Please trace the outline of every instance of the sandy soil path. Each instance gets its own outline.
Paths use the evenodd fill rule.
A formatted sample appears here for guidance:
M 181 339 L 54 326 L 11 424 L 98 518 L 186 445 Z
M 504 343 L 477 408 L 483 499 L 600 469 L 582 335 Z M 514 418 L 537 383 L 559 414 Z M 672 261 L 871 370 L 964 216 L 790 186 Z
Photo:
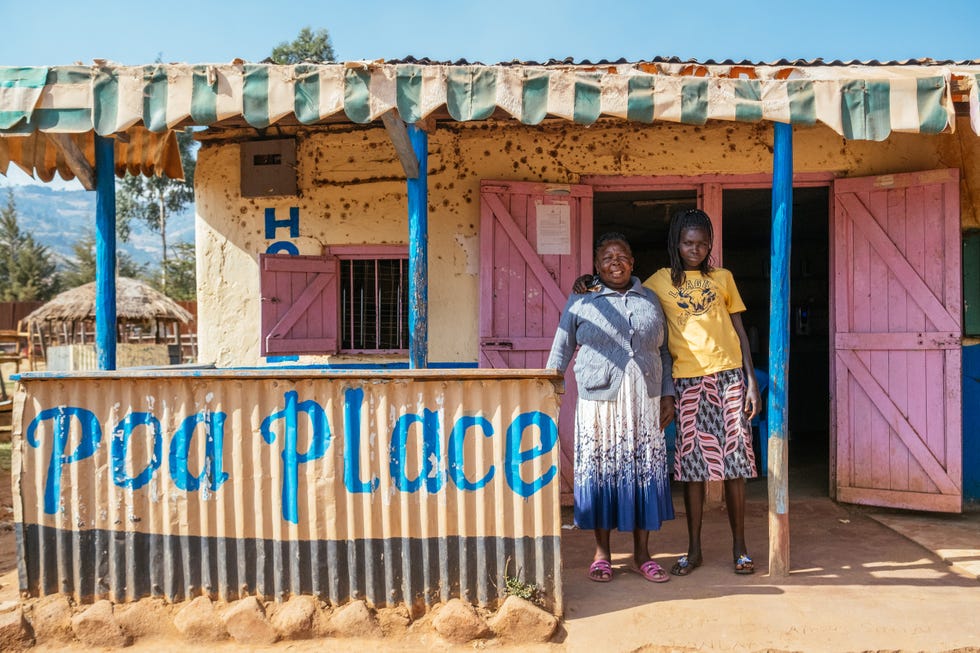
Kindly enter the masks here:
M 704 531 L 705 563 L 690 576 L 655 585 L 628 571 L 629 537 L 614 533 L 615 573 L 613 583 L 595 584 L 584 577 L 594 546 L 591 532 L 563 530 L 564 588 L 566 619 L 552 644 L 506 648 L 491 640 L 457 648 L 444 642 L 429 628 L 417 628 L 399 640 L 364 641 L 319 639 L 251 648 L 256 651 L 403 651 L 458 650 L 623 652 L 694 651 L 980 651 L 980 632 L 975 621 L 980 600 L 980 583 L 942 562 L 937 556 L 867 516 L 869 509 L 833 503 L 820 487 L 791 488 L 792 573 L 787 579 L 767 576 L 767 511 L 764 480 L 750 482 L 747 530 L 759 573 L 748 577 L 732 574 L 729 534 L 724 512 L 717 507 L 707 512 Z M 13 534 L 9 472 L 0 471 L 0 603 L 17 598 L 16 557 Z M 678 517 L 650 538 L 655 557 L 667 568 L 687 547 L 680 498 L 675 496 Z M 174 651 L 201 650 L 181 640 L 140 640 L 129 651 Z M 43 643 L 35 651 L 91 651 L 77 644 Z M 230 643 L 206 646 L 213 653 L 241 652 L 241 644 Z

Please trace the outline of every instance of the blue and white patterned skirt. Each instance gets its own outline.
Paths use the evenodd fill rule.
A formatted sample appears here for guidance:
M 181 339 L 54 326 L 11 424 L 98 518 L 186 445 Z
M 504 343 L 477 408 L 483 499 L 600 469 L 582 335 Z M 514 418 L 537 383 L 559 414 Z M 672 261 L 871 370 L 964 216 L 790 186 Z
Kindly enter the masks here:
M 648 398 L 642 372 L 637 364 L 631 361 L 626 368 L 622 384 L 614 401 L 578 399 L 576 416 L 574 477 L 575 523 L 581 529 L 659 530 L 662 521 L 674 518 L 670 489 L 665 438 L 659 426 L 659 397 Z

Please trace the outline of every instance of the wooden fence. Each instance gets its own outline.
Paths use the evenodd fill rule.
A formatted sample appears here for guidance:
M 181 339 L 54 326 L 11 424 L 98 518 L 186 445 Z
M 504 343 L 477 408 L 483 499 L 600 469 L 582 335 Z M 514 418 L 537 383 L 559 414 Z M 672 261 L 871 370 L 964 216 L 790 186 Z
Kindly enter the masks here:
M 0 302 L 0 332 L 22 336 L 23 342 L 15 341 L 6 346 L 0 343 L 0 355 L 6 353 L 27 358 L 28 344 L 28 337 L 21 323 L 24 317 L 45 303 L 38 301 L 24 301 L 22 302 Z M 196 301 L 181 300 L 176 302 L 193 315 L 192 321 L 187 324 L 177 324 L 180 334 L 181 350 L 178 363 L 196 362 L 197 354 L 197 328 L 196 324 L 197 308 Z M 43 348 L 38 342 L 33 346 L 35 357 L 43 357 Z M 137 341 L 142 337 L 129 333 L 122 335 L 123 339 Z M 166 338 L 168 342 L 177 340 L 170 329 Z M 155 334 L 149 333 L 145 336 L 155 340 Z M 94 336 L 94 324 L 92 330 Z

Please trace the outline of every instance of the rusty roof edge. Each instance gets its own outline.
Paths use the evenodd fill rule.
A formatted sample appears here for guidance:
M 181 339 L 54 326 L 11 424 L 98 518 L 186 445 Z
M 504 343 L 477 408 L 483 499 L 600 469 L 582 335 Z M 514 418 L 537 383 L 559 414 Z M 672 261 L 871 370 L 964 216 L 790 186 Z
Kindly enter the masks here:
M 632 60 L 621 58 L 613 60 L 604 58 L 597 61 L 592 61 L 588 59 L 576 60 L 570 57 L 562 59 L 551 58 L 543 62 L 513 59 L 509 61 L 487 64 L 477 61 L 471 62 L 465 59 L 459 59 L 455 61 L 442 61 L 408 56 L 403 59 L 390 59 L 383 62 L 389 64 L 444 65 L 467 66 L 600 66 L 654 63 L 681 64 L 711 66 L 748 66 L 755 67 L 778 66 L 799 66 L 804 67 L 827 66 L 843 67 L 852 66 L 921 66 L 980 65 L 980 59 L 964 60 L 926 58 L 913 58 L 902 60 L 894 60 L 880 61 L 876 59 L 865 60 L 853 59 L 847 60 L 835 59 L 828 61 L 822 58 L 805 59 L 801 58 L 782 58 L 770 61 L 762 61 L 725 59 L 719 60 L 712 58 L 702 60 L 691 58 L 686 59 L 676 56 L 656 56 L 650 59 Z
M 207 66 L 266 65 L 274 67 L 291 67 L 295 65 L 335 65 L 356 68 L 384 65 L 456 66 L 493 67 L 566 67 L 627 66 L 649 64 L 677 64 L 697 66 L 792 67 L 830 67 L 933 66 L 980 66 L 980 59 L 940 59 L 928 57 L 899 60 L 858 59 L 790 58 L 781 58 L 769 61 L 725 59 L 701 59 L 672 56 L 657 56 L 647 59 L 599 59 L 551 58 L 543 61 L 515 59 L 490 63 L 462 58 L 454 60 L 441 60 L 409 55 L 403 58 L 383 59 L 357 59 L 330 61 L 305 61 L 300 64 L 277 64 L 268 60 L 253 62 L 238 58 L 225 62 L 152 62 L 137 64 L 128 64 L 105 59 L 95 59 L 88 65 L 77 62 L 70 64 L 48 66 L 52 68 L 88 67 L 97 68 L 141 68 L 149 66 Z

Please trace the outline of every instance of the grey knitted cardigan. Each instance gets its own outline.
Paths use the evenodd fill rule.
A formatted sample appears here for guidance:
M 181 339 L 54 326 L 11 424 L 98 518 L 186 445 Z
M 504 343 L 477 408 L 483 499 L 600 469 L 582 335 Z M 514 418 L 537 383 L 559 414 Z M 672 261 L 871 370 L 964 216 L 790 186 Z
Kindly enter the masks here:
M 579 395 L 589 400 L 614 400 L 618 391 L 628 362 L 634 359 L 645 377 L 648 397 L 675 395 L 672 377 L 672 360 L 667 348 L 667 332 L 665 318 L 660 302 L 651 290 L 643 286 L 637 277 L 632 277 L 631 285 L 624 294 L 603 286 L 597 291 L 571 295 L 561 316 L 546 367 L 564 372 L 577 348 L 578 352 L 574 368 Z

